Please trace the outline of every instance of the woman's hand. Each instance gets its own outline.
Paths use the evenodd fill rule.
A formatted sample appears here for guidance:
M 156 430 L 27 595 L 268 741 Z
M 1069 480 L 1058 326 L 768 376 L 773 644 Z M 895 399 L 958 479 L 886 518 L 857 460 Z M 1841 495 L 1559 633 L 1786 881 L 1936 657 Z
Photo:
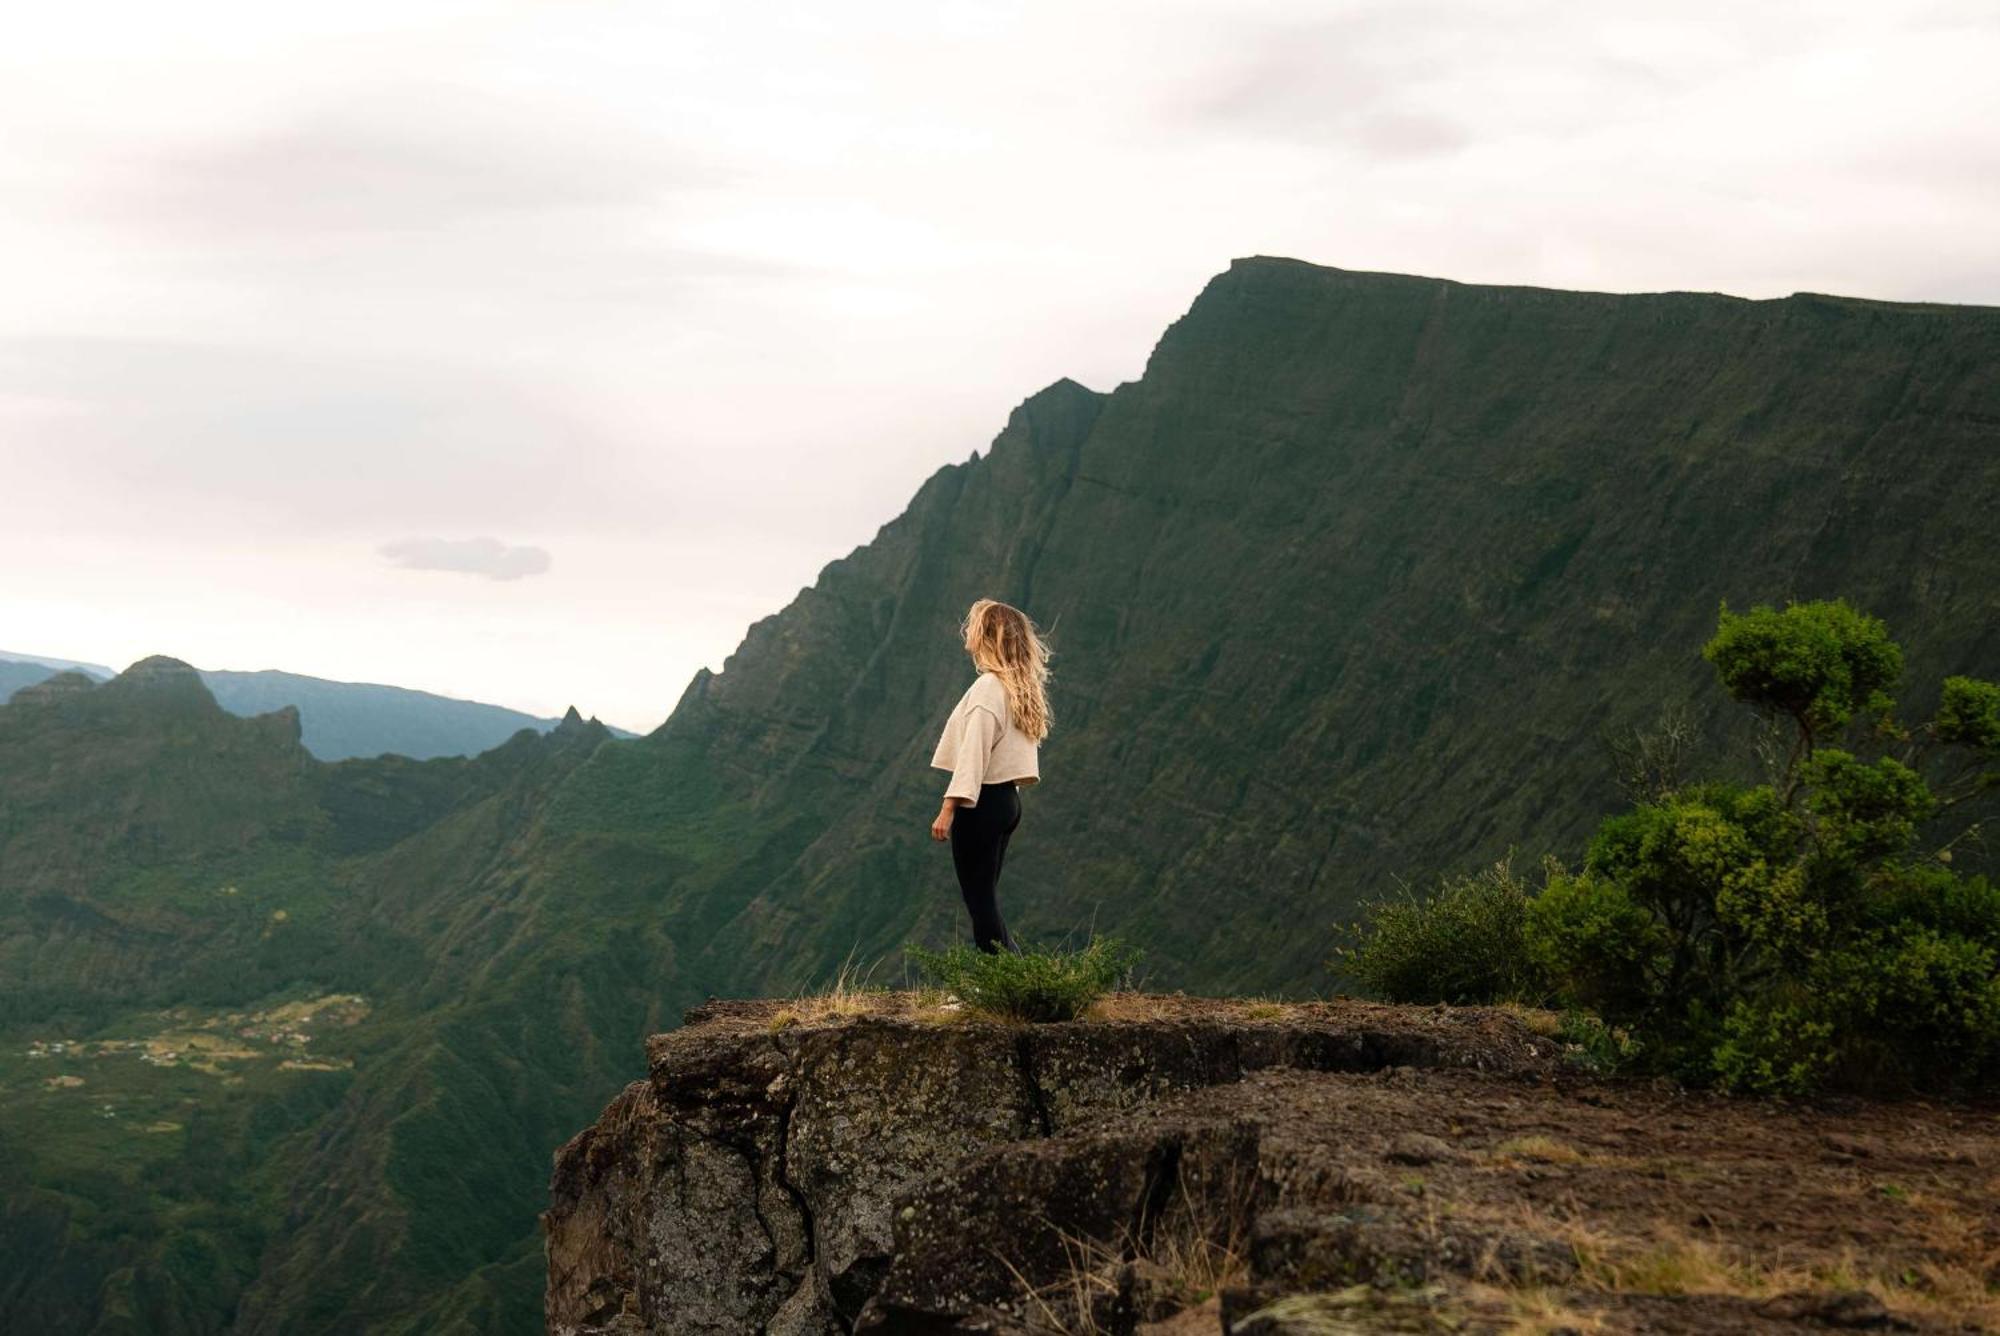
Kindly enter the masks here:
M 947 798 L 943 803 L 939 812 L 931 825 L 931 835 L 934 841 L 946 841 L 949 837 L 957 803 Z

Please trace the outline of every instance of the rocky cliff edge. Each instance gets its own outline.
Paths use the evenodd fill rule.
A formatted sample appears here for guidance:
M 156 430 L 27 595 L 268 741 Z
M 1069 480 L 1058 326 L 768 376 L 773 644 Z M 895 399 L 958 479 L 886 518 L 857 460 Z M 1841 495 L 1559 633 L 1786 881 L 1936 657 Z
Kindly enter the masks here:
M 1090 1019 L 1045 1027 L 1004 1024 L 889 995 L 846 1003 L 712 1002 L 648 1044 L 651 1070 L 556 1154 L 546 1229 L 548 1330 L 560 1336 L 648 1333 L 1256 1333 L 1545 1330 L 1770 1331 L 1852 1326 L 1979 1331 L 2000 1273 L 2000 1226 L 1984 1203 L 2000 1140 L 1991 1111 L 1737 1103 L 1572 1076 L 1546 1018 L 1497 1009 L 1395 1008 L 1352 1001 L 1294 1004 L 1125 996 L 1102 1003 Z M 1884 1209 L 1922 1181 L 1926 1212 Z M 1680 1268 L 1675 1285 L 1653 1284 L 1650 1268 Z

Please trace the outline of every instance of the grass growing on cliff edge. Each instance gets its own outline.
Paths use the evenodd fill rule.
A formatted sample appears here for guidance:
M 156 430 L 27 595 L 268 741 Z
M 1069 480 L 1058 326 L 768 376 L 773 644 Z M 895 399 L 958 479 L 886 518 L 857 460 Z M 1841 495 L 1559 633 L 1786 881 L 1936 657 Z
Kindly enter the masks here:
M 1029 1022 L 1053 1022 L 1073 1019 L 1119 983 L 1138 960 L 1139 952 L 1112 938 L 1095 939 L 1078 951 L 1034 949 L 989 955 L 962 944 L 937 953 L 914 945 L 905 948 L 910 958 L 931 982 L 953 993 L 971 1010 Z
M 871 970 L 857 970 L 851 952 L 831 983 L 815 991 L 802 991 L 791 1003 L 774 1014 L 770 1022 L 773 1030 L 796 1024 L 863 1015 L 878 1010 L 888 990 L 870 981 Z

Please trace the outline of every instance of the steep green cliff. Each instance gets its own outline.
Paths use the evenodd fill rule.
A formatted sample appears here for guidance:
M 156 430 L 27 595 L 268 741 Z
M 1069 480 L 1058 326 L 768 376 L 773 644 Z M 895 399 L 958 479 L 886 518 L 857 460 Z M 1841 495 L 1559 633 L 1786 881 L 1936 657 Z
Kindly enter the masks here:
M 1843 595 L 1887 620 L 1911 653 L 1912 707 L 1926 706 L 1941 674 L 2000 663 L 2000 554 L 1991 539 L 1991 503 L 2000 492 L 2000 313 L 1802 296 L 1766 303 L 1703 295 L 1617 296 L 1487 288 L 1254 259 L 1236 263 L 1162 339 L 1142 379 L 1102 398 L 1063 382 L 1027 402 L 986 459 L 940 471 L 894 523 L 749 636 L 718 678 L 701 677 L 648 748 L 600 758 L 594 773 L 646 764 L 716 787 L 688 816 L 657 815 L 668 841 L 732 815 L 730 855 L 700 870 L 704 973 L 732 991 L 813 975 L 855 948 L 866 959 L 915 929 L 944 934 L 958 909 L 940 853 L 915 838 L 939 785 L 923 768 L 934 727 L 967 674 L 951 626 L 981 593 L 1020 603 L 1055 632 L 1058 724 L 1009 863 L 1006 899 L 1022 930 L 1043 936 L 1091 921 L 1142 941 L 1163 984 L 1298 989 L 1318 983 L 1331 918 L 1394 878 L 1576 843 L 1615 801 L 1599 730 L 1649 721 L 1663 702 L 1684 702 L 1716 731 L 1730 718 L 1696 653 L 1719 603 Z
M 1017 933 L 1044 938 L 1094 924 L 1147 948 L 1153 987 L 1305 993 L 1324 987 L 1333 926 L 1363 896 L 1504 852 L 1569 851 L 1617 799 L 1597 735 L 1684 702 L 1714 734 L 1730 726 L 1696 654 L 1718 604 L 1840 595 L 1884 619 L 1909 651 L 1914 712 L 1946 671 L 2000 671 L 2000 561 L 1990 521 L 2000 482 L 2000 312 L 1803 296 L 1761 303 L 1707 295 L 1615 296 L 1469 286 L 1261 259 L 1236 262 L 1162 338 L 1142 378 L 1103 395 L 1064 380 L 1023 403 L 986 455 L 939 470 L 898 517 L 747 636 L 720 674 L 699 673 L 658 733 L 625 743 L 578 719 L 471 760 L 313 762 L 288 715 L 231 720 L 173 665 L 96 688 L 45 682 L 0 711 L 0 1182 L 0 1308 L 88 1331 L 535 1331 L 543 1271 L 537 1225 L 551 1152 L 637 1070 L 640 1039 L 707 995 L 782 992 L 860 962 L 962 931 L 947 853 L 924 836 L 942 780 L 925 766 L 937 726 L 970 675 L 954 631 L 967 603 L 986 594 L 1029 608 L 1056 641 L 1055 724 L 1002 888 Z M 51 1054 L 48 1042 L 166 1036 L 178 1057 L 155 1066 L 124 1050 Z M 248 1055 L 189 1064 L 197 1033 L 237 1034 Z

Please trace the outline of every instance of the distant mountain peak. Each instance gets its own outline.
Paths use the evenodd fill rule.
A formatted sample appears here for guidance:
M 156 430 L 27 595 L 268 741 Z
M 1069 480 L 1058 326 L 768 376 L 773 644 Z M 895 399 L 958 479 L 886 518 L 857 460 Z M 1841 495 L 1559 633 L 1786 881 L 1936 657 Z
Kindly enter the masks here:
M 1061 377 L 1023 401 L 1022 407 L 1061 402 L 1080 398 L 1093 401 L 1105 398 L 1103 393 L 1092 389 L 1069 377 Z
M 379 683 L 349 682 L 270 670 L 252 672 L 198 669 L 173 656 L 157 655 L 140 659 L 121 674 L 94 664 L 0 651 L 0 706 L 13 699 L 46 700 L 76 695 L 91 685 L 117 683 L 110 699 L 154 705 L 165 702 L 200 711 L 211 704 L 237 717 L 256 718 L 291 708 L 291 719 L 269 725 L 277 734 L 291 733 L 318 758 L 328 761 L 395 753 L 416 760 L 442 756 L 474 756 L 501 746 L 523 728 L 546 735 L 562 722 L 499 706 Z M 570 735 L 603 726 L 572 709 Z M 85 681 L 51 682 L 64 670 L 83 673 Z M 634 736 L 608 727 L 607 736 Z
M 104 686 L 106 690 L 122 694 L 142 694 L 153 697 L 169 697 L 177 700 L 198 701 L 213 706 L 214 700 L 198 670 L 182 660 L 163 655 L 154 655 L 138 660 Z
M 20 688 L 11 698 L 10 703 L 32 703 L 72 697 L 93 689 L 98 685 L 97 680 L 82 671 L 70 670 L 55 674 L 39 682 Z
M 199 672 L 186 662 L 166 655 L 152 655 L 135 662 L 118 676 L 120 681 L 158 681 L 191 679 L 199 681 Z
M 613 735 L 611 731 L 594 716 L 586 719 L 575 706 L 571 706 L 557 725 L 551 731 L 550 736 L 560 739 L 567 743 L 574 739 L 587 738 L 600 741 Z
M 135 708 L 149 714 L 174 715 L 187 718 L 224 714 L 198 671 L 184 661 L 164 655 L 154 655 L 139 660 L 91 693 L 89 698 L 109 708 Z

